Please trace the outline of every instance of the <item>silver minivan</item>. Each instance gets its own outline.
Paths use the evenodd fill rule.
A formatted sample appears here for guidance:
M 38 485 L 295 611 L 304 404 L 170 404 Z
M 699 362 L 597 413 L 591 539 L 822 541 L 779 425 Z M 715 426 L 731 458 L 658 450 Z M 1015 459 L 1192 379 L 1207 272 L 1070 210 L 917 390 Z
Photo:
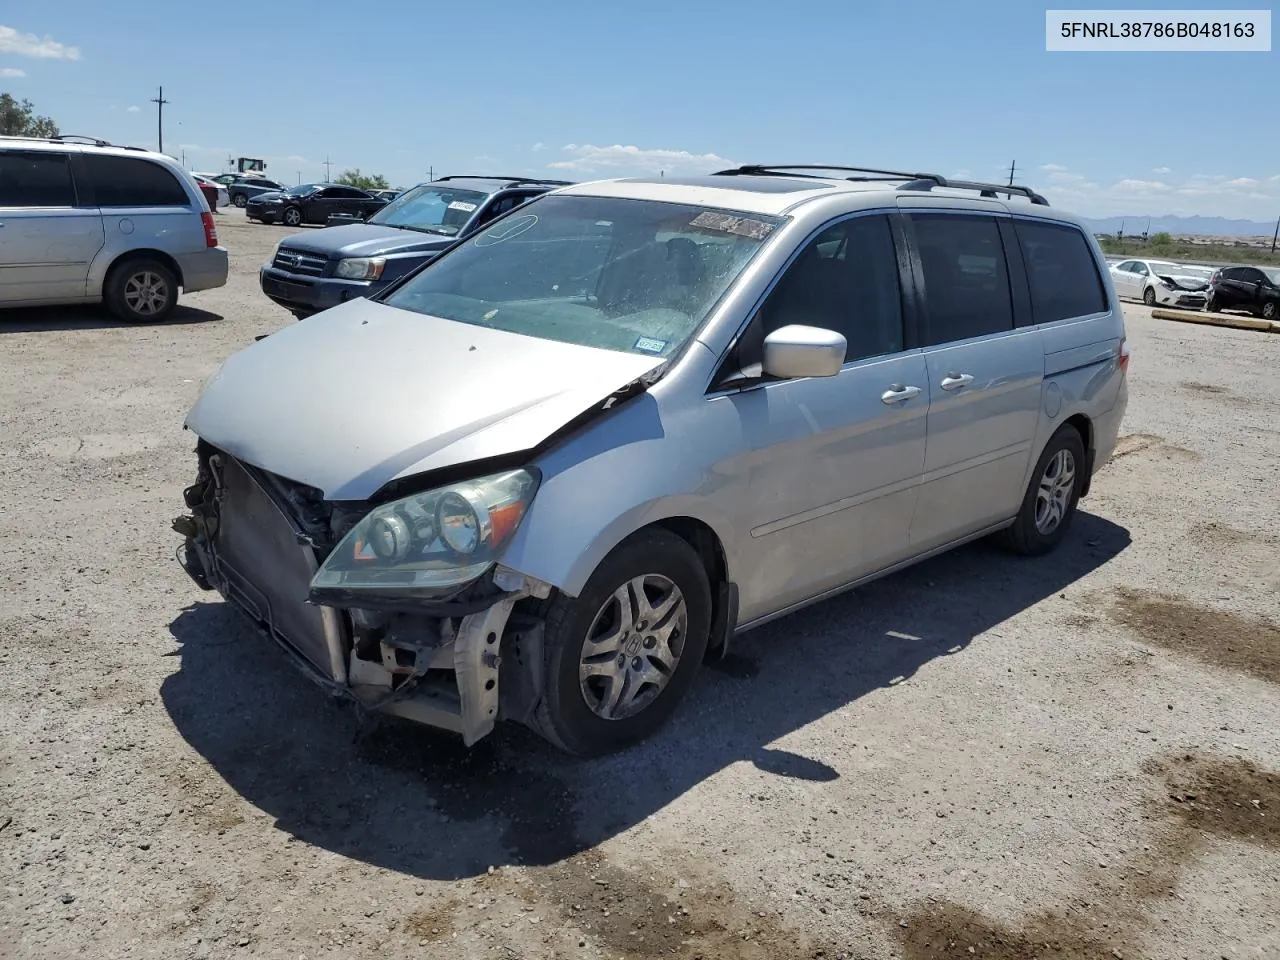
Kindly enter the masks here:
M 199 586 L 221 592 L 331 693 L 478 740 L 504 717 L 528 724 L 562 749 L 589 756 L 646 737 L 672 713 L 705 659 L 724 656 L 735 634 L 978 537 L 997 535 L 1018 554 L 1046 554 L 1064 538 L 1095 470 L 1111 456 L 1127 401 L 1125 325 L 1102 254 L 1087 229 L 1030 190 L 887 171 L 746 167 L 698 178 L 623 179 L 564 187 L 528 202 L 371 299 L 350 301 L 235 353 L 207 384 L 186 422 L 197 437 L 198 474 L 174 528 L 186 537 L 178 557 Z
M 67 137 L 48 139 L 0 137 L 0 307 L 30 306 L 105 302 L 114 314 L 127 321 L 160 321 L 176 306 L 180 289 L 187 293 L 225 285 L 228 273 L 227 251 L 219 245 L 213 216 L 195 180 L 171 157 L 138 149 L 113 146 L 104 141 Z

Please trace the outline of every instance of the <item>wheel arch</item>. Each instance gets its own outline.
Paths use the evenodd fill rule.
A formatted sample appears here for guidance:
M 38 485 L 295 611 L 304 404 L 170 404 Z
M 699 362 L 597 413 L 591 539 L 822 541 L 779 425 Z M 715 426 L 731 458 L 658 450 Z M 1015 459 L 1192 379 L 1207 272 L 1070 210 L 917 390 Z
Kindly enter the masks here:
M 1063 424 L 1073 426 L 1080 435 L 1083 442 L 1086 454 L 1086 463 L 1085 476 L 1080 494 L 1082 498 L 1087 495 L 1090 489 L 1096 454 L 1094 439 L 1094 426 L 1092 421 L 1085 413 L 1079 412 L 1067 417 Z
M 169 254 L 153 248 L 139 248 L 125 251 L 114 258 L 107 267 L 103 275 L 101 294 L 105 299 L 107 285 L 111 280 L 112 275 L 118 268 L 131 261 L 138 260 L 152 259 L 158 261 L 172 271 L 177 280 L 179 287 L 184 287 L 184 278 L 180 264 Z

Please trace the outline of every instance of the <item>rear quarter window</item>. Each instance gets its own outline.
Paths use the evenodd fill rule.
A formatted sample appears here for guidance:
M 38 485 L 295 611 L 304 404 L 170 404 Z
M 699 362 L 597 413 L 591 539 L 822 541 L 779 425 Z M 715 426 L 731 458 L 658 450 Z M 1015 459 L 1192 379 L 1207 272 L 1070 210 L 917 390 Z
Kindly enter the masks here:
M 192 202 L 182 185 L 174 175 L 162 166 L 146 159 L 105 155 L 85 154 L 84 160 L 95 194 L 97 204 L 101 207 L 190 206 Z
M 1014 221 L 1029 284 L 1034 322 L 1040 324 L 1105 312 L 1108 308 L 1102 279 L 1087 241 L 1080 231 L 1068 226 L 1024 221 Z

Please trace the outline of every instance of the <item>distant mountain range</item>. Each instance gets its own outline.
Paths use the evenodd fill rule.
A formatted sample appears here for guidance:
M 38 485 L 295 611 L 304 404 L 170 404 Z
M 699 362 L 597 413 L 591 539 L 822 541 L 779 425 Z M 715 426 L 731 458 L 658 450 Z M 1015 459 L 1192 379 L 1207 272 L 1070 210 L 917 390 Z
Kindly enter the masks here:
M 1220 236 L 1227 237 L 1271 236 L 1275 228 L 1275 221 L 1267 222 L 1215 217 L 1202 217 L 1152 216 L 1148 228 L 1146 215 L 1097 219 L 1085 218 L 1085 222 L 1097 233 L 1116 234 L 1123 224 L 1124 234 L 1132 236 L 1141 235 L 1145 229 L 1151 236 L 1161 231 L 1176 235 Z

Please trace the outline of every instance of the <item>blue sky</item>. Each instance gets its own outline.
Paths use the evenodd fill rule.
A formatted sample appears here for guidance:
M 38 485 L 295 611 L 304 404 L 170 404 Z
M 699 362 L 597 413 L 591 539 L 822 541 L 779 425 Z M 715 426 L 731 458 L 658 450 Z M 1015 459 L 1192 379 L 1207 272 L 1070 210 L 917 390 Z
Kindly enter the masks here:
M 6 0 L 0 16 L 0 90 L 31 101 L 66 131 L 156 147 L 155 88 L 165 86 L 165 147 L 197 170 L 223 170 L 228 154 L 264 157 L 270 174 L 290 183 L 324 178 L 323 160 L 382 174 L 401 187 L 443 172 L 530 173 L 573 179 L 701 172 L 735 162 L 840 162 L 1001 179 L 1016 158 L 1021 180 L 1042 189 L 1053 203 L 1092 217 L 1116 214 L 1195 214 L 1273 220 L 1280 212 L 1280 133 L 1274 98 L 1262 93 L 1277 74 L 1277 53 L 1046 53 L 1044 6 L 1019 2 L 782 3 L 650 0 L 646 3 L 487 1 L 473 6 L 388 0 L 366 6 L 326 1 L 196 5 L 149 0 Z

